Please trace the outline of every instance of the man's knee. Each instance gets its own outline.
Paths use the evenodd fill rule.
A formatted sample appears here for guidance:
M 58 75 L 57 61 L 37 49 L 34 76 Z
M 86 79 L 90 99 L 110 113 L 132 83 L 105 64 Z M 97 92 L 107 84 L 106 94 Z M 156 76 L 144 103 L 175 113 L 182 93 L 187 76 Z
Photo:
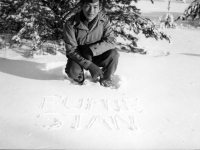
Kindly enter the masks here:
M 68 76 L 69 77 L 73 79 L 74 79 L 78 76 L 80 72 L 78 72 L 78 70 L 74 68 L 66 68 L 65 71 Z
M 77 78 L 83 71 L 83 70 L 79 65 L 68 61 L 68 64 L 66 66 L 65 71 L 68 76 L 69 77 L 73 79 Z
M 118 49 L 116 48 L 114 49 L 112 49 L 108 51 L 109 55 L 109 57 L 111 57 L 113 59 L 118 59 L 120 55 L 119 56 Z

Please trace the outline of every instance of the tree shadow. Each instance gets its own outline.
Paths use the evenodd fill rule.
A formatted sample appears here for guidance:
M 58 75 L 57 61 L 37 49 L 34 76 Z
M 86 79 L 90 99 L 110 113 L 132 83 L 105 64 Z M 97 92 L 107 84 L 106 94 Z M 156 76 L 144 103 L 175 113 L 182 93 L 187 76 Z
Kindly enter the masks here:
M 24 44 L 20 47 L 16 45 L 13 46 L 12 49 L 14 51 L 20 55 L 21 56 L 25 58 L 30 58 L 32 56 L 31 51 L 32 51 L 31 46 L 29 43 L 22 43 Z M 40 55 L 39 53 L 38 56 L 42 56 L 40 57 L 47 55 L 56 55 L 52 53 L 46 51 L 46 48 L 43 48 L 43 52 L 42 50 Z M 59 52 L 64 55 L 66 55 L 65 49 L 61 48 L 60 48 L 56 51 Z M 45 53 L 47 54 L 44 54 Z
M 30 56 L 30 51 L 28 50 L 29 51 L 21 49 L 19 51 L 19 48 L 15 49 L 12 48 L 12 50 L 19 54 L 21 56 L 25 58 L 29 58 Z
M 196 54 L 186 53 L 181 53 L 179 54 L 191 56 L 200 57 L 200 54 Z
M 0 58 L 0 71 L 4 73 L 20 77 L 25 78 L 39 80 L 57 80 L 61 77 L 63 76 L 62 70 L 61 66 L 60 68 L 56 68 L 56 71 L 52 72 L 48 71 L 43 71 L 45 70 L 40 69 L 42 64 L 34 62 L 22 60 L 13 60 L 4 58 Z

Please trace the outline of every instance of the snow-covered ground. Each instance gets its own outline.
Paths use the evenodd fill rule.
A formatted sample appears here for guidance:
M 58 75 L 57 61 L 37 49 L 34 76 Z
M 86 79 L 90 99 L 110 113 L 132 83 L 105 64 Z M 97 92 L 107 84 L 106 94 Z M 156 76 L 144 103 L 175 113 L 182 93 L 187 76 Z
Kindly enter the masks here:
M 176 29 L 166 29 L 163 31 L 172 37 L 172 44 L 167 43 L 167 41 L 157 41 L 153 39 L 147 39 L 141 34 L 138 35 L 139 40 L 138 44 L 148 50 L 148 55 L 143 55 L 131 53 L 120 52 L 119 65 L 114 77 L 114 87 L 110 88 L 101 87 L 98 82 L 92 81 L 88 72 L 85 73 L 87 77 L 86 81 L 83 86 L 75 85 L 65 76 L 64 71 L 67 58 L 63 55 L 59 53 L 56 55 L 46 55 L 31 59 L 26 57 L 30 48 L 24 45 L 20 48 L 6 49 L 0 50 L 0 148 L 21 149 L 57 149 L 61 148 L 66 149 L 189 149 L 200 148 L 200 99 L 200 71 L 199 67 L 200 61 L 200 29 L 194 28 L 183 22 L 183 27 Z M 156 20 L 167 11 L 167 1 L 155 1 L 154 5 L 145 0 L 139 2 L 137 5 L 141 10 L 144 15 Z M 173 2 L 170 10 L 176 15 L 181 14 L 189 3 Z

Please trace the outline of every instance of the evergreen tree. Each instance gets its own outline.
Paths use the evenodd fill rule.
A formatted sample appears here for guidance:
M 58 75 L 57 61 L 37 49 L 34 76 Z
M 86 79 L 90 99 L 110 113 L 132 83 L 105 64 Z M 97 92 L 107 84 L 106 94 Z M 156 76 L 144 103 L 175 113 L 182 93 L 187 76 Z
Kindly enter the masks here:
M 183 14 L 176 19 L 176 21 L 180 19 L 183 20 L 188 20 L 186 19 L 191 18 L 193 20 L 199 19 L 200 17 L 200 0 L 194 0 L 185 10 Z
M 10 29 L 19 33 L 13 37 L 14 40 L 19 41 L 23 38 L 31 38 L 34 42 L 33 49 L 39 49 L 43 42 L 47 40 L 59 40 L 63 38 L 63 26 L 64 22 L 80 9 L 80 5 L 79 0 L 22 0 L 2 0 L 0 7 L 0 17 L 2 18 L 1 25 L 5 30 L 12 26 L 16 26 L 16 28 Z M 137 3 L 137 0 L 102 0 L 102 11 L 107 14 L 110 18 L 111 23 L 113 27 L 114 32 L 116 36 L 120 36 L 126 40 L 131 41 L 131 44 L 127 45 L 120 44 L 127 48 L 131 51 L 137 52 L 141 49 L 137 49 L 137 38 L 131 33 L 137 33 L 142 32 L 147 38 L 150 37 L 157 39 L 165 39 L 170 41 L 170 37 L 162 32 L 157 30 L 155 25 L 150 19 L 144 18 L 140 16 L 140 10 L 135 7 L 136 6 L 131 5 L 133 1 Z M 7 28 L 5 28 L 5 23 L 6 25 Z M 150 1 L 153 3 L 153 0 Z
M 21 29 L 20 23 L 17 22 L 13 19 L 9 18 L 9 16 L 15 14 L 17 12 L 18 8 L 19 8 L 23 5 L 24 1 L 25 0 L 1 0 L 0 5 L 0 30 L 1 34 L 3 31 L 4 33 L 7 32 L 12 32 L 19 31 L 20 27 Z
M 176 28 L 177 26 L 174 22 L 174 18 L 172 14 L 170 12 L 171 4 L 171 0 L 168 0 L 168 8 L 167 6 L 168 11 L 164 17 L 163 19 L 162 15 L 159 19 L 160 21 L 160 28 Z

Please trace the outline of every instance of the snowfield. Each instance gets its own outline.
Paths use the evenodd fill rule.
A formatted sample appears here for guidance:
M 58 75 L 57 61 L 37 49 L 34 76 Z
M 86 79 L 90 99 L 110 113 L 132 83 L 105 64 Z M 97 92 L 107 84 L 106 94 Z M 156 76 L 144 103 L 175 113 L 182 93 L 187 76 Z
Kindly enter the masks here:
M 71 80 L 65 75 L 64 70 L 67 59 L 64 54 L 36 56 L 32 59 L 28 57 L 30 46 L 26 45 L 19 47 L 0 49 L 0 148 L 3 149 L 101 149 L 195 149 L 200 148 L 200 91 L 200 70 L 199 66 L 200 62 L 200 31 L 198 27 L 194 27 L 194 22 L 185 21 L 187 22 L 178 21 L 180 26 L 176 29 L 165 29 L 164 32 L 171 36 L 172 40 L 171 45 L 166 41 L 157 41 L 153 39 L 146 39 L 142 34 L 136 35 L 139 39 L 138 44 L 147 50 L 147 54 L 143 55 L 134 53 L 120 52 L 120 56 L 118 68 L 113 78 L 114 82 L 113 87 L 109 88 L 102 87 L 97 81 L 92 80 L 89 73 L 85 71 L 86 79 L 83 86 L 73 84 Z M 137 7 L 141 9 L 142 15 L 150 17 L 155 21 L 167 11 L 167 1 L 155 1 L 154 5 L 149 1 L 138 1 Z M 171 12 L 176 16 L 184 11 L 184 10 L 190 3 L 173 2 L 171 8 Z

